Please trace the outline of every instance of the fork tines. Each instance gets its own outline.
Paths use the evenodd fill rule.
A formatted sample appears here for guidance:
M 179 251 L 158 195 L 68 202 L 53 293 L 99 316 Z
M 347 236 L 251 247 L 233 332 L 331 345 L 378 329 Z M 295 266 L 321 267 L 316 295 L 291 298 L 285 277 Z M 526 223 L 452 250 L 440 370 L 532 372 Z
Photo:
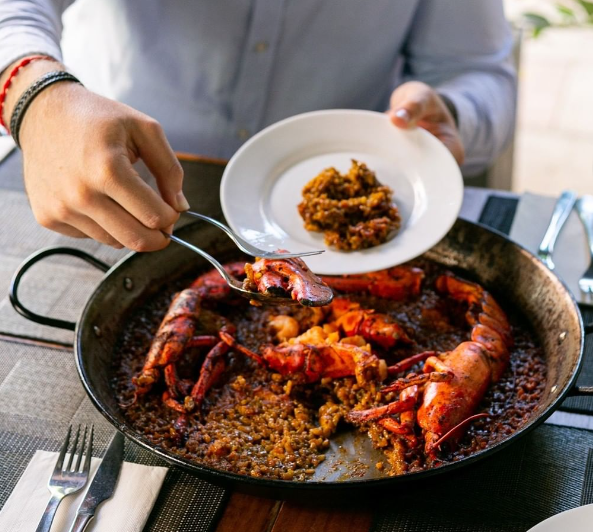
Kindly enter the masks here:
M 65 468 L 63 467 L 64 461 L 70 442 L 72 426 L 69 426 L 67 434 L 60 451 L 55 467 L 55 471 L 69 471 L 76 472 L 80 471 L 83 456 L 86 456 L 82 471 L 88 471 L 90 467 L 90 463 L 92 454 L 93 426 L 89 430 L 87 426 L 78 425 L 67 464 Z M 82 440 L 79 447 L 80 432 L 83 427 L 84 429 Z M 77 454 L 78 456 L 74 469 L 72 466 L 74 459 Z

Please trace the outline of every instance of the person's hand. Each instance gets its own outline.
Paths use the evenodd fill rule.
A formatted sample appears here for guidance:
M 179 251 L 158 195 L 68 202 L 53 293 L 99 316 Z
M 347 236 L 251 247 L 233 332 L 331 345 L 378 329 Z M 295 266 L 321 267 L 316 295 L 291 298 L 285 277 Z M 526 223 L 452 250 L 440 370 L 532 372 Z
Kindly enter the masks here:
M 72 237 L 90 237 L 100 242 L 119 248 L 123 246 L 136 251 L 149 251 L 164 248 L 169 241 L 160 231 L 171 229 L 180 212 L 190 208 L 181 191 L 183 171 L 160 126 L 155 120 L 123 104 L 98 96 L 77 83 L 61 82 L 48 87 L 33 102 L 25 114 L 19 136 L 23 153 L 25 185 L 34 215 L 42 226 Z M 142 180 L 132 166 L 141 157 L 156 179 L 160 195 Z
M 464 147 L 460 137 L 453 117 L 443 101 L 433 88 L 421 82 L 413 82 L 401 84 L 392 94 L 388 113 L 392 121 L 397 127 L 408 128 L 417 126 L 427 130 L 439 139 L 450 151 L 459 165 L 463 164 L 464 156 Z

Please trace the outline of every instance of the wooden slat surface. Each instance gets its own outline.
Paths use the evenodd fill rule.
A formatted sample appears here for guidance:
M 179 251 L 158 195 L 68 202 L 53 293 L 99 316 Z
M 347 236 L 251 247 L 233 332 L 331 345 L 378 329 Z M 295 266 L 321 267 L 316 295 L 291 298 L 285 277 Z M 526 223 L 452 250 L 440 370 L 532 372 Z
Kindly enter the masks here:
M 271 529 L 283 502 L 274 500 L 251 496 L 238 493 L 233 493 L 230 498 L 216 529 L 216 532 L 269 532 Z
M 347 507 L 339 508 L 335 507 L 329 508 L 289 502 L 284 502 L 275 522 L 271 532 L 369 532 L 372 522 L 372 515 L 371 511 L 358 508 Z
M 231 497 L 225 509 L 222 517 L 215 532 L 368 532 L 372 524 L 372 514 L 370 510 L 348 507 L 325 507 L 317 505 L 289 502 L 284 502 L 234 493 Z

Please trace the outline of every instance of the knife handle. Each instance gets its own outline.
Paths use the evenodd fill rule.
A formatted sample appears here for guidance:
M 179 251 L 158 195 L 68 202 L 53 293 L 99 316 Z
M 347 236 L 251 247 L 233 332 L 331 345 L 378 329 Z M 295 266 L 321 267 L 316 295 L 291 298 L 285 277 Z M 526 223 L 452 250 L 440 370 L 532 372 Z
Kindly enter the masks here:
M 83 532 L 94 516 L 93 514 L 86 514 L 77 513 L 76 518 L 69 532 Z
M 547 230 L 541 242 L 539 251 L 545 253 L 547 252 L 552 253 L 556 239 L 560 231 L 568 217 L 574 205 L 577 198 L 577 194 L 574 191 L 568 190 L 562 193 L 557 202 L 555 207 Z

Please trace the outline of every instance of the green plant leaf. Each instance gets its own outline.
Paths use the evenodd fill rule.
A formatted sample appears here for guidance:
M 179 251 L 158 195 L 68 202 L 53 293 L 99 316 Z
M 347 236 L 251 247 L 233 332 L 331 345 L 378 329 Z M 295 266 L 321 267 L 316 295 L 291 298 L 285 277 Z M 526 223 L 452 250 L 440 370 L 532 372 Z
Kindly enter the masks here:
M 551 26 L 551 22 L 545 17 L 536 13 L 527 12 L 522 15 L 532 26 L 542 28 L 546 27 Z
M 593 17 L 593 2 L 586 0 L 577 0 L 578 4 L 586 11 L 590 18 Z
M 572 21 L 576 20 L 576 16 L 573 10 L 561 4 L 556 4 L 556 9 L 566 18 L 571 20 Z
M 523 13 L 523 17 L 527 22 L 533 29 L 532 37 L 537 37 L 541 32 L 545 28 L 551 26 L 551 22 L 545 17 L 539 14 L 530 12 Z

